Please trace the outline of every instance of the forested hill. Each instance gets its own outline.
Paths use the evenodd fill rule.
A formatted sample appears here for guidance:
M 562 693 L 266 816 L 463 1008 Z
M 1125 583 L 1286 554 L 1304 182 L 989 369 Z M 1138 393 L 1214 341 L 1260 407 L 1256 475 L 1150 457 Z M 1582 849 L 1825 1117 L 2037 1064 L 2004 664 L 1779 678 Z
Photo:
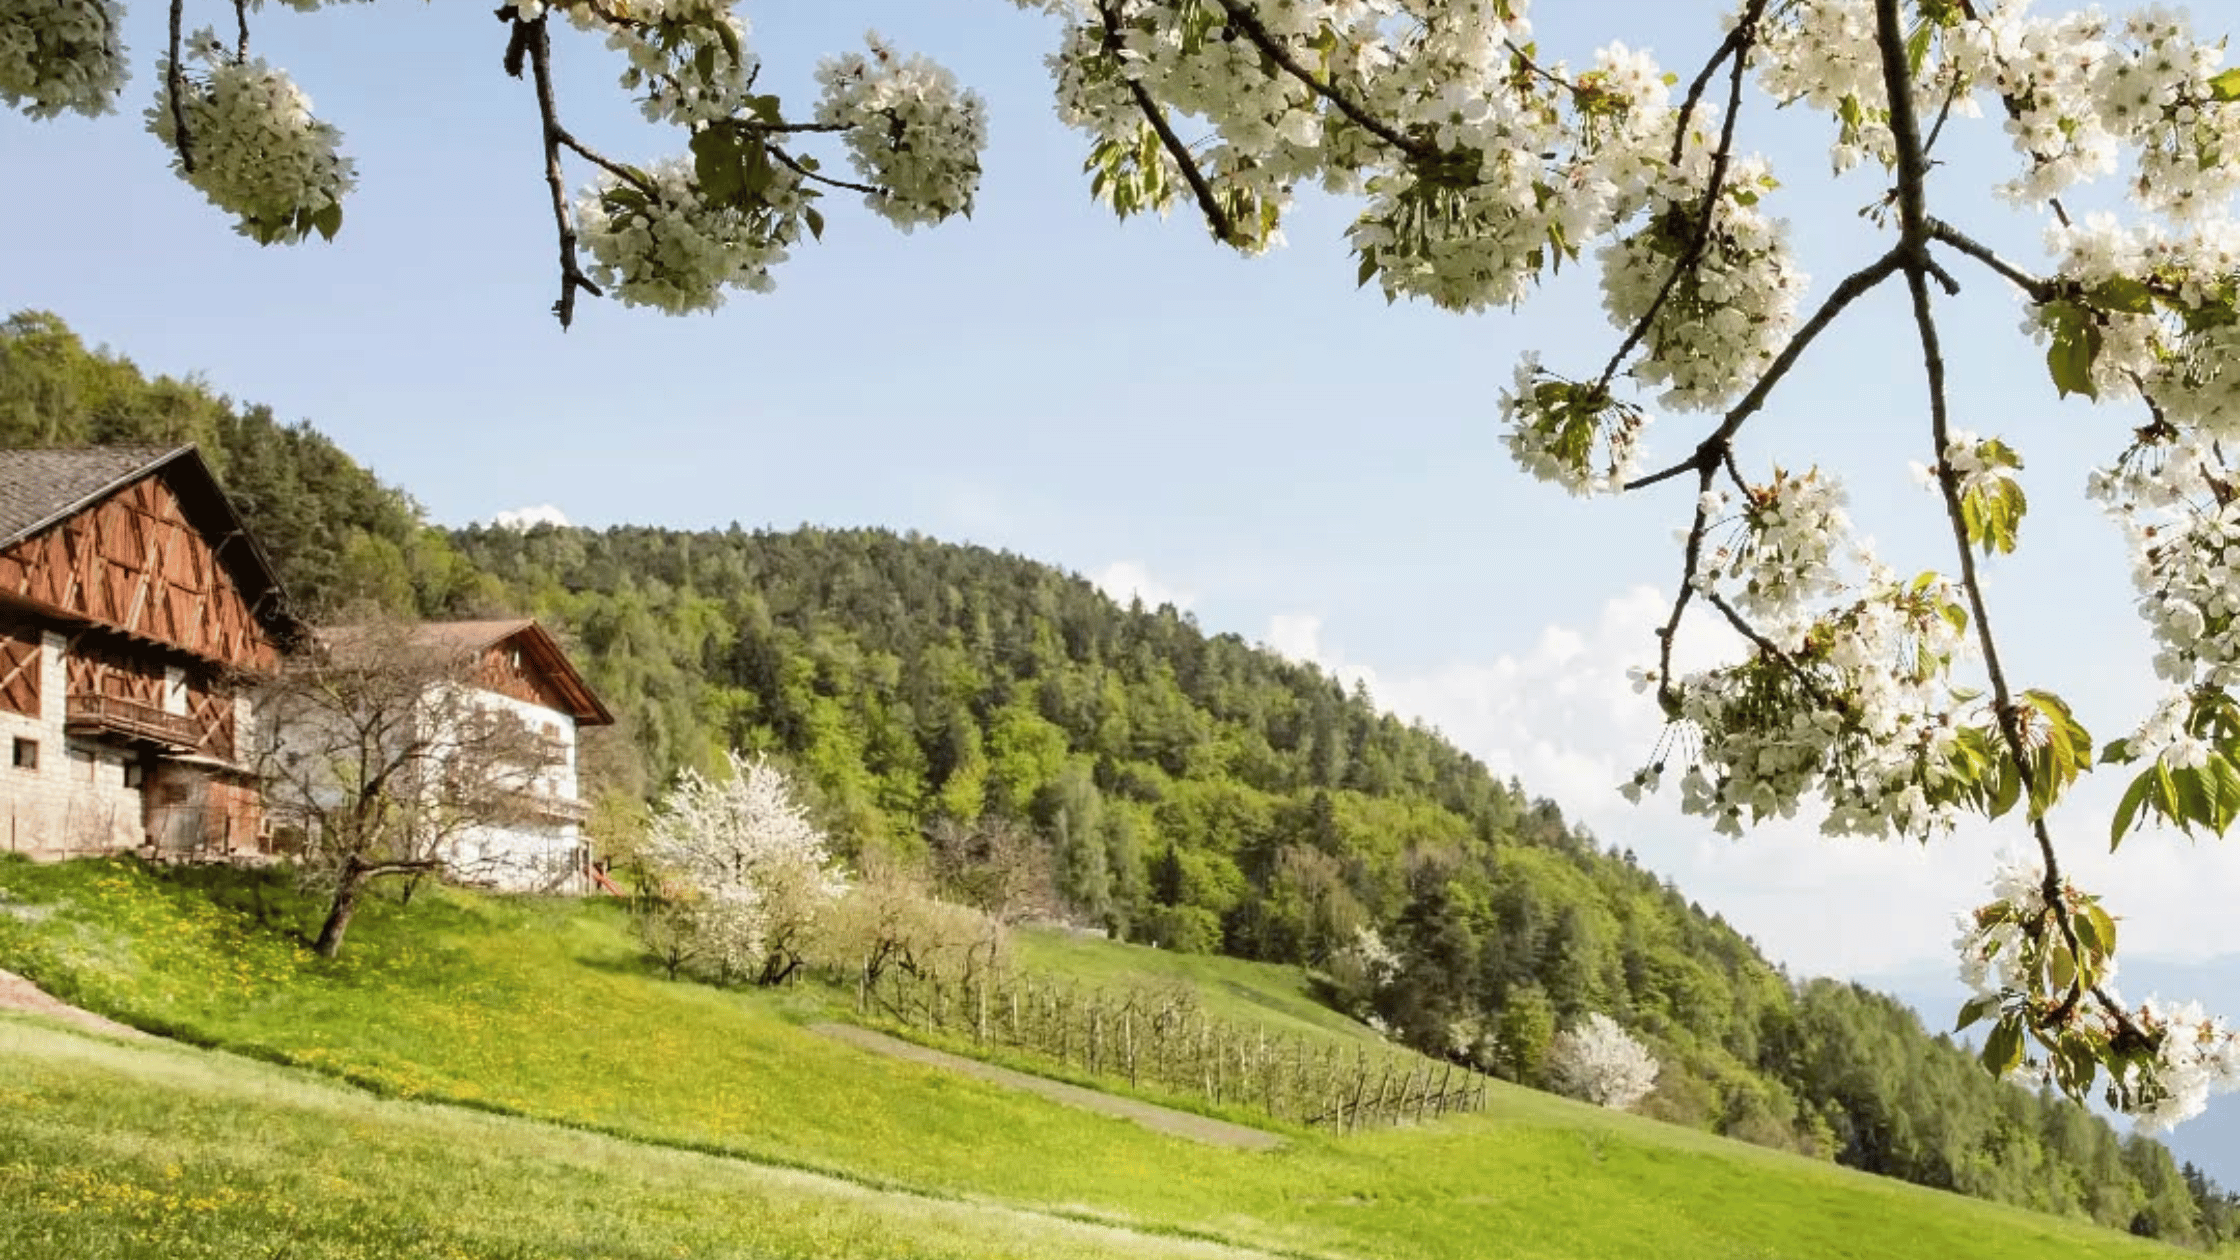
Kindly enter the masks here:
M 736 746 L 769 750 L 795 767 L 844 847 L 927 859 L 969 893 L 978 856 L 1040 855 L 1051 907 L 1134 940 L 1304 964 L 1328 976 L 1331 998 L 1418 1046 L 1535 1083 L 1554 1027 L 1592 1010 L 1608 1013 L 1652 1041 L 1665 1066 L 1648 1113 L 1895 1176 L 2176 1239 L 2209 1241 L 2226 1233 L 2230 1202 L 2203 1178 L 2183 1176 L 2159 1143 L 2122 1137 L 2077 1107 L 1994 1081 L 1896 1001 L 1830 980 L 1796 984 L 1720 920 L 1445 741 L 1377 711 L 1372 698 L 1169 609 L 1120 608 L 1082 578 L 1024 558 L 882 531 L 431 530 L 412 506 L 315 433 L 87 350 L 52 316 L 20 315 L 0 327 L 0 444 L 198 440 L 229 484 L 308 617 L 369 603 L 438 617 L 532 613 L 563 632 L 620 723 L 585 751 L 603 825 L 618 837 L 671 773 Z

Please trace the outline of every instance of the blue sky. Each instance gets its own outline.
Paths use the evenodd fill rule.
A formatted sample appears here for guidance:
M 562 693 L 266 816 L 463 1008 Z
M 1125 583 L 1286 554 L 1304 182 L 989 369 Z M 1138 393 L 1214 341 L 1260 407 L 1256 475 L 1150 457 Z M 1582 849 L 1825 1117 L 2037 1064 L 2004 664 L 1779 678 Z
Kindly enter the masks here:
M 906 237 L 839 199 L 824 243 L 784 266 L 775 295 L 737 297 L 717 316 L 679 319 L 588 301 L 567 335 L 552 323 L 553 245 L 531 96 L 497 66 L 505 32 L 482 4 L 340 6 L 305 16 L 273 7 L 258 15 L 256 49 L 294 72 L 358 160 L 362 184 L 336 244 L 259 249 L 173 177 L 141 124 L 163 12 L 140 0 L 129 20 L 137 73 L 119 117 L 36 124 L 0 116 L 0 306 L 47 308 L 155 372 L 201 371 L 215 387 L 317 425 L 448 524 L 551 503 L 580 525 L 878 524 L 1003 547 L 1186 603 L 1208 630 L 1238 632 L 1370 682 L 1381 701 L 1429 722 L 1676 880 L 1800 972 L 1874 973 L 1949 964 L 1949 916 L 1976 896 L 2008 834 L 1983 829 L 1928 849 L 1820 841 L 1802 824 L 1729 843 L 1662 804 L 1632 809 L 1610 791 L 1655 739 L 1657 716 L 1624 682 L 1676 573 L 1687 489 L 1580 505 L 1516 472 L 1501 449 L 1493 402 L 1519 352 L 1537 348 L 1552 365 L 1598 366 L 1614 343 L 1593 289 L 1567 274 L 1518 315 L 1458 317 L 1356 291 L 1342 241 L 1346 207 L 1310 199 L 1288 225 L 1289 248 L 1255 262 L 1225 255 L 1187 218 L 1119 225 L 1088 199 L 1080 140 L 1056 125 L 1043 64 L 1052 28 L 996 0 L 766 0 L 746 6 L 771 88 L 805 103 L 815 57 L 854 45 L 866 27 L 945 61 L 990 100 L 993 142 L 978 217 Z M 1968 290 L 1946 308 L 1960 425 L 2010 437 L 2030 460 L 2025 556 L 1993 565 L 1992 596 L 2020 678 L 2067 693 L 2102 737 L 2138 718 L 2148 675 L 2118 539 L 2081 501 L 2084 470 L 2118 450 L 2136 415 L 2057 402 L 2011 296 L 1982 272 L 1962 272 Z M 1746 465 L 1831 463 L 1852 482 L 1856 516 L 1900 568 L 1950 564 L 1932 503 L 1906 473 L 1929 450 L 1918 369 L 1895 291 L 1863 305 L 1747 435 Z M 2084 789 L 2063 828 L 2083 876 L 2127 913 L 2130 948 L 2177 958 L 2240 951 L 2240 924 L 2221 911 L 2240 862 L 2218 845 L 2142 838 L 2112 862 L 2096 852 L 2117 782 Z M 1822 122 L 1759 102 L 1745 134 L 1780 164 L 1780 196 L 1818 293 L 1883 246 L 1854 212 L 1882 191 L 1870 177 L 1827 178 Z M 1542 44 L 1579 60 L 1619 37 L 1687 73 L 1716 36 L 1711 4 L 1634 2 L 1567 6 L 1542 27 Z M 557 44 L 569 124 L 618 156 L 654 158 L 681 146 L 642 125 L 612 84 L 613 56 L 565 30 Z M 1937 179 L 1941 212 L 2025 259 L 2038 259 L 2038 220 L 1994 205 L 1983 172 L 2008 167 L 1994 124 L 1959 132 Z M 1673 416 L 1651 429 L 1654 451 L 1691 448 L 1702 422 Z

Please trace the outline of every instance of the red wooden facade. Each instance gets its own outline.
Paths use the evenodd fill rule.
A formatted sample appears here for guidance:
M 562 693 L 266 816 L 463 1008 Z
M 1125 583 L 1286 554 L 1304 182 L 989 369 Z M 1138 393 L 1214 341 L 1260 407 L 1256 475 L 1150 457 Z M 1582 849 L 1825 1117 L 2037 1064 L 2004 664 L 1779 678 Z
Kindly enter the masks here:
M 180 650 L 226 669 L 267 670 L 277 662 L 276 648 L 208 537 L 188 520 L 177 493 L 160 473 L 131 484 L 116 494 L 0 552 L 0 593 Z
M 41 712 L 42 671 L 40 667 L 42 635 L 36 626 L 24 622 L 14 623 L 0 622 L 0 711 L 36 718 Z

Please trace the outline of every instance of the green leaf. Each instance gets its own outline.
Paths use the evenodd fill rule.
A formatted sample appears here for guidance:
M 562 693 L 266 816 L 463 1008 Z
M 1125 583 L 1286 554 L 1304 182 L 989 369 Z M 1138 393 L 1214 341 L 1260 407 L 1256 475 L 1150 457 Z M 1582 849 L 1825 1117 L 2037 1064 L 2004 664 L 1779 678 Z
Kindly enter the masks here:
M 2041 818 L 2079 774 L 2090 769 L 2094 744 L 2089 733 L 2077 722 L 2065 702 L 2056 695 L 2039 689 L 2023 692 L 2021 700 L 2045 719 L 2043 741 L 2029 754 L 2031 819 Z
M 2020 1065 L 2024 1051 L 2024 1039 L 2020 1015 L 2009 1014 L 1996 1025 L 1988 1037 L 1980 1057 L 1982 1064 L 1995 1075 L 2003 1077 Z
M 2084 914 L 2077 921 L 2081 924 L 2089 922 L 2100 953 L 2104 956 L 2111 956 L 2116 952 L 2117 930 L 2114 919 L 2098 903 L 2087 903 Z
M 2135 778 L 2121 799 L 2112 821 L 2110 835 L 2110 848 L 2113 853 L 2137 824 L 2140 809 L 2147 803 L 2158 782 L 2157 768 L 2151 768 Z
M 1953 1031 L 1957 1033 L 1965 1030 L 1985 1017 L 1997 1011 L 2001 1003 L 2000 995 L 1981 995 L 1965 1003 L 1959 1013 L 1958 1021 Z
M 695 179 L 704 197 L 717 204 L 731 204 L 745 189 L 741 150 L 733 133 L 727 130 L 710 128 L 694 134 L 689 143 L 695 166 Z
M 804 207 L 803 212 L 804 220 L 813 237 L 821 242 L 825 226 L 825 219 L 821 212 L 812 207 Z
M 2222 102 L 2240 101 L 2240 67 L 2235 67 L 2211 78 L 2208 85 L 2213 99 Z
M 2057 301 L 2047 304 L 2046 310 L 2053 323 L 2052 341 L 2047 354 L 2049 371 L 2060 395 L 2065 397 L 2073 393 L 2096 399 L 2097 389 L 2092 377 L 2093 364 L 2101 347 L 2102 334 L 2087 311 L 2070 302 Z
M 2153 314 L 2155 309 L 2152 292 L 2145 283 L 2130 277 L 2115 277 L 2096 286 L 2086 295 L 2092 305 L 2109 312 L 2139 315 Z
M 324 240 L 332 241 L 340 230 L 343 220 L 343 211 L 340 202 L 331 202 L 310 216 L 310 226 L 318 231 Z
M 2058 993 L 2067 991 L 2077 978 L 2077 966 L 2075 957 L 2065 945 L 2057 945 L 2049 952 L 2047 960 L 2047 977 L 2051 990 Z

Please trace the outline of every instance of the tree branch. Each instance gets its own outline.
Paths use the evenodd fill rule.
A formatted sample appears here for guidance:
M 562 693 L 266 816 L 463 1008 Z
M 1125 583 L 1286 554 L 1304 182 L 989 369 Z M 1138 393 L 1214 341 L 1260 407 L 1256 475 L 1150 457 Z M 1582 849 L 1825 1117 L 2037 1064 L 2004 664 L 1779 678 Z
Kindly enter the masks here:
M 561 292 L 552 309 L 564 331 L 572 324 L 578 290 L 600 297 L 603 291 L 582 272 L 578 263 L 576 230 L 567 203 L 561 150 L 564 143 L 593 161 L 604 162 L 574 143 L 559 122 L 550 61 L 550 41 L 546 14 L 526 23 L 515 16 L 507 53 L 507 70 L 518 78 L 521 52 L 525 51 L 534 76 L 535 92 L 540 114 L 546 178 L 550 191 L 558 241 Z
M 2021 289 L 2035 301 L 2043 302 L 2055 295 L 2058 285 L 2034 276 L 2008 262 L 1988 247 L 1941 220 L 1931 217 L 1927 221 L 1928 238 L 1952 247 L 1961 253 L 1977 260 Z
M 764 145 L 771 155 L 806 179 L 842 189 L 859 192 L 873 196 L 885 195 L 887 190 L 864 184 L 837 179 L 810 169 L 797 158 L 774 145 Z
M 169 98 L 169 110 L 174 126 L 174 146 L 180 158 L 182 172 L 191 176 L 195 170 L 191 139 L 184 112 L 183 97 L 186 81 L 181 59 L 184 0 L 171 0 L 169 12 L 167 89 Z
M 1350 120 L 1390 146 L 1409 156 L 1426 160 L 1436 157 L 1438 152 L 1435 146 L 1409 138 L 1301 65 L 1272 35 L 1244 0 L 1214 0 L 1227 15 L 1230 26 L 1243 34 L 1268 59 L 1329 103 Z
M 1232 218 L 1222 206 L 1187 147 L 1171 127 L 1161 107 L 1137 79 L 1123 74 L 1133 99 L 1190 186 L 1215 237 L 1223 243 L 1242 248 L 1250 243 L 1241 237 Z M 1099 0 L 1099 11 L 1104 20 L 1104 51 L 1117 60 L 1122 47 L 1118 35 L 1119 15 L 1111 0 Z
M 1596 384 L 1606 391 L 1627 358 L 1641 343 L 1684 276 L 1699 265 L 1710 243 L 1718 200 L 1723 195 L 1746 82 L 1748 51 L 1767 0 L 1752 0 L 1710 65 L 1697 80 L 1676 120 L 1673 163 L 1676 167 L 1684 155 L 1686 133 L 1698 101 L 1698 89 L 1704 85 L 1711 67 L 1732 56 L 1733 62 L 1728 103 L 1708 185 L 1697 209 L 1697 219 L 1689 246 L 1668 273 L 1653 300 L 1610 359 Z
M 1842 281 L 1791 339 L 1753 388 L 1727 413 L 1719 427 L 1703 441 L 1687 460 L 1627 483 L 1622 489 L 1629 492 L 1653 486 L 1693 470 L 1715 468 L 1727 455 L 1732 438 L 1749 418 L 1761 409 L 1769 397 L 1819 335 L 1825 331 L 1847 307 L 1899 270 L 1903 264 L 1901 248 L 1895 248 Z

